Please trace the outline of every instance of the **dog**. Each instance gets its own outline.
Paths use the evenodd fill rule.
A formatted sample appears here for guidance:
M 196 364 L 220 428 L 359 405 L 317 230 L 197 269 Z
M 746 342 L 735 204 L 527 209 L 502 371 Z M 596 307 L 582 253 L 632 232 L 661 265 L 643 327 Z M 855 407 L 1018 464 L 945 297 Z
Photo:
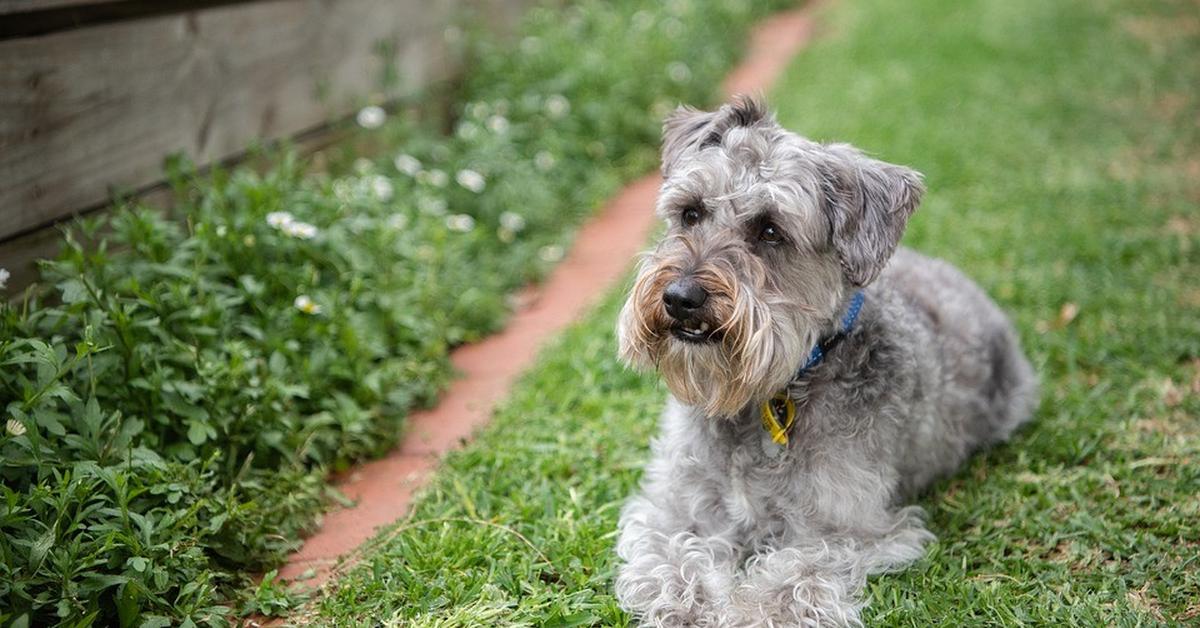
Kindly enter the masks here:
M 922 176 L 908 168 L 872 159 L 850 145 L 812 142 L 781 127 L 760 99 L 741 97 L 711 112 L 681 107 L 664 122 L 659 217 L 667 224 L 664 237 L 644 256 L 617 325 L 620 358 L 635 369 L 657 370 L 670 393 L 639 493 L 625 504 L 618 524 L 616 596 L 642 626 L 803 626 L 860 624 L 861 591 L 869 574 L 896 570 L 920 557 L 931 539 L 920 508 L 902 504 L 936 479 L 952 472 L 975 450 L 1005 440 L 1033 414 L 1038 381 L 1009 320 L 984 292 L 951 265 L 897 246 L 924 192 Z

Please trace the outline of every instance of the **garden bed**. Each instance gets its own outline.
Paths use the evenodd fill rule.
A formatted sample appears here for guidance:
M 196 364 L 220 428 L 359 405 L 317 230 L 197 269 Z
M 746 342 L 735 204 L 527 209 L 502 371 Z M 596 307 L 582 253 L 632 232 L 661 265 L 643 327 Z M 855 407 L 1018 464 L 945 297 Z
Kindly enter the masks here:
M 624 179 L 652 167 L 660 117 L 678 102 L 710 102 L 753 20 L 768 10 L 760 3 L 683 0 L 671 3 L 589 2 L 533 10 L 522 27 L 517 53 L 485 38 L 470 39 L 472 62 L 452 136 L 443 136 L 407 118 L 369 107 L 358 117 L 385 158 L 350 161 L 326 174 L 307 174 L 311 165 L 293 152 L 273 153 L 263 174 L 244 168 L 199 177 L 182 161 L 171 172 L 178 196 L 173 220 L 152 209 L 131 207 L 73 228 L 62 258 L 45 266 L 40 289 L 0 308 L 0 401 L 5 410 L 0 517 L 0 622 L 145 625 L 222 624 L 240 608 L 268 610 L 246 593 L 250 573 L 277 565 L 334 499 L 325 481 L 329 473 L 387 450 L 400 436 L 407 411 L 431 403 L 452 375 L 447 350 L 496 330 L 505 320 L 512 290 L 539 277 L 560 258 L 575 225 Z

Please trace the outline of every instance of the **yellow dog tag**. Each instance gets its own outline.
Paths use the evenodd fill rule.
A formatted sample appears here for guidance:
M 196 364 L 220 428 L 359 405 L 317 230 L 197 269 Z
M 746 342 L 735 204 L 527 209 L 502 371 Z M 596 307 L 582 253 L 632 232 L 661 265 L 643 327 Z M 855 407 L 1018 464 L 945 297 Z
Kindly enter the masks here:
M 789 443 L 789 433 L 795 419 L 795 403 L 784 393 L 778 393 L 768 401 L 763 403 L 761 408 L 762 420 L 763 425 L 770 435 L 772 442 L 786 447 Z

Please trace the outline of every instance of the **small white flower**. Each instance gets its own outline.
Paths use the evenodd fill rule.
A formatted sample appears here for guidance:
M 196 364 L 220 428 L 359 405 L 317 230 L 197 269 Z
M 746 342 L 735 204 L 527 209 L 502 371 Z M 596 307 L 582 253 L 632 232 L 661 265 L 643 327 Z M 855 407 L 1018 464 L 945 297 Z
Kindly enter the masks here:
M 566 97 L 560 94 L 555 94 L 550 96 L 546 99 L 545 106 L 546 111 L 549 116 L 554 119 L 560 119 L 566 116 L 570 110 L 570 102 Z
M 483 175 L 473 170 L 467 169 L 459 171 L 456 175 L 456 181 L 464 188 L 476 193 L 482 192 L 486 185 L 486 180 Z
M 266 217 L 266 222 L 272 227 L 278 229 L 282 229 L 294 222 L 294 218 L 293 215 L 286 211 L 270 212 Z
M 388 201 L 393 197 L 394 189 L 392 182 L 387 178 L 381 175 L 376 175 L 370 179 L 370 184 L 372 192 L 377 199 L 384 202 Z
M 299 295 L 294 300 L 294 307 L 305 314 L 314 315 L 321 313 L 321 307 L 307 295 Z
M 482 119 L 488 115 L 489 111 L 488 104 L 484 102 L 471 103 L 465 108 L 469 116 L 476 119 Z
M 346 202 L 351 201 L 354 195 L 354 190 L 350 182 L 345 179 L 339 179 L 333 183 L 332 188 L 334 195 L 339 201 Z
M 11 273 L 6 269 L 0 267 L 0 289 L 5 289 L 7 286 L 7 281 L 11 278 Z
M 536 167 L 543 172 L 548 171 L 554 167 L 556 163 L 556 159 L 552 153 L 545 150 L 543 150 L 538 152 L 535 156 L 534 162 Z
M 680 83 L 684 83 L 691 79 L 691 72 L 687 65 L 681 62 L 676 61 L 671 63 L 667 66 L 667 75 L 673 82 Z
M 215 232 L 218 237 L 222 237 L 227 236 L 228 230 L 226 225 L 219 225 L 215 228 Z M 1 284 L 0 287 L 4 287 Z
M 360 157 L 355 160 L 352 165 L 354 172 L 360 175 L 364 175 L 374 170 L 374 164 L 371 160 L 364 157 Z
M 477 125 L 469 121 L 463 121 L 458 124 L 456 128 L 456 135 L 460 138 L 467 141 L 471 141 L 475 139 L 479 136 L 480 130 Z
M 492 115 L 487 122 L 488 129 L 497 134 L 502 134 L 506 133 L 509 127 L 509 123 L 508 119 L 501 115 Z
M 347 224 L 349 231 L 357 235 L 364 233 L 371 229 L 374 225 L 374 222 L 368 217 L 364 215 L 356 215 L 348 219 Z
M 360 110 L 356 117 L 356 121 L 362 127 L 368 129 L 376 129 L 383 125 L 386 119 L 386 113 L 383 108 L 375 105 L 370 105 Z
M 282 227 L 282 231 L 289 236 L 305 240 L 314 238 L 318 232 L 318 228 L 311 224 L 303 222 L 292 222 Z
M 427 178 L 428 182 L 435 187 L 441 188 L 446 186 L 449 181 L 449 177 L 447 173 L 439 169 L 432 169 L 427 172 Z
M 560 261 L 564 254 L 563 246 L 558 245 L 545 245 L 539 251 L 539 258 L 543 261 L 549 263 Z
M 421 162 L 413 156 L 406 154 L 401 154 L 394 158 L 394 164 L 397 170 L 411 176 L 415 176 L 421 169 Z
M 521 214 L 510 211 L 505 211 L 500 214 L 499 219 L 500 225 L 505 229 L 512 232 L 520 232 L 525 228 L 526 224 L 525 218 Z
M 389 216 L 387 220 L 387 226 L 394 230 L 402 230 L 408 225 L 408 219 L 407 215 L 400 213 L 394 213 Z
M 445 200 L 440 198 L 424 197 L 418 200 L 418 209 L 426 214 L 436 216 L 444 215 L 447 209 L 447 204 Z
M 27 432 L 25 425 L 16 419 L 14 418 L 9 418 L 6 423 L 6 429 L 9 434 L 14 437 L 23 435 Z
M 469 232 L 475 227 L 475 221 L 472 216 L 465 214 L 455 214 L 447 216 L 445 222 L 448 229 L 458 232 Z

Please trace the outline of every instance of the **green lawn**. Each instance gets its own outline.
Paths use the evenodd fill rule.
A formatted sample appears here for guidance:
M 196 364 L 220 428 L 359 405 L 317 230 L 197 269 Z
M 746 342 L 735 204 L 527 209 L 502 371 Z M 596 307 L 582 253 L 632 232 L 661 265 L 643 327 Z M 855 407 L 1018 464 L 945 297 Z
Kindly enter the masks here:
M 1191 0 L 915 0 L 839 0 L 826 10 L 824 36 L 795 62 L 772 96 L 784 124 L 815 138 L 853 142 L 885 159 L 911 165 L 926 173 L 929 193 L 906 238 L 906 244 L 953 261 L 978 280 L 1013 316 L 1044 383 L 1044 399 L 1035 421 L 1008 445 L 980 455 L 920 499 L 940 540 L 906 572 L 871 579 L 866 621 L 873 625 L 1063 623 L 1068 625 L 1190 623 L 1200 621 L 1200 180 L 1200 21 Z M 543 355 L 477 442 L 448 460 L 408 520 L 377 540 L 360 563 L 295 618 L 321 624 L 350 624 L 369 619 L 413 625 L 607 625 L 628 623 L 611 594 L 614 530 L 621 503 L 636 485 L 665 391 L 654 379 L 629 373 L 614 360 L 613 320 L 622 295 L 616 293 Z

